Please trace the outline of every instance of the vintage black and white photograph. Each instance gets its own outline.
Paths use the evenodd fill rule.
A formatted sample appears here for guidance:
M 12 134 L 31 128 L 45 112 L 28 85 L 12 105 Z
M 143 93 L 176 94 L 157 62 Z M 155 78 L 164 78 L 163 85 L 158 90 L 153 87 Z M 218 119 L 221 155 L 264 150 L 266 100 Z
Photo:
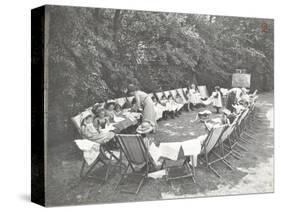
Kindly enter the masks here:
M 265 18 L 221 16 L 213 15 L 81 7 L 55 6 L 49 5 L 44 7 L 44 73 L 45 103 L 44 107 L 45 135 L 45 200 L 47 206 L 111 203 L 202 197 L 264 193 L 270 193 L 274 191 L 274 45 L 274 20 Z

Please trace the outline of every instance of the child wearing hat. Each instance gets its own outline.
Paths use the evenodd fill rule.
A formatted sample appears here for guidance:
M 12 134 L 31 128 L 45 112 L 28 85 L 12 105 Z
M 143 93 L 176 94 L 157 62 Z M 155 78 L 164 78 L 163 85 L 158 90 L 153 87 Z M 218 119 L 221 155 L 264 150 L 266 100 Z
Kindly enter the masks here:
M 98 108 L 96 111 L 96 118 L 94 120 L 94 125 L 100 133 L 102 131 L 100 130 L 107 128 L 105 127 L 109 126 L 109 118 L 110 117 L 106 116 L 106 112 L 104 108 Z
M 114 113 L 115 103 L 114 101 L 110 101 L 106 103 L 105 107 L 106 111 L 105 109 L 105 115 L 108 117 L 109 121 L 109 122 L 113 123 L 114 121 L 115 111 Z
M 115 136 L 113 132 L 99 132 L 94 126 L 93 121 L 93 117 L 92 115 L 88 115 L 82 120 L 81 125 L 81 130 L 83 137 L 90 140 L 101 144 L 109 142 Z

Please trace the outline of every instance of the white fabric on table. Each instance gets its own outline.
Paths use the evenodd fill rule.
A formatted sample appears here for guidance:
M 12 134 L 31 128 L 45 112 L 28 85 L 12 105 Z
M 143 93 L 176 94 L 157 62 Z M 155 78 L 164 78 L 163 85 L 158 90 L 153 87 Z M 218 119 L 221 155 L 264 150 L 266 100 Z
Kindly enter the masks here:
M 186 156 L 198 155 L 200 153 L 201 149 L 201 144 L 199 139 L 197 138 L 188 140 L 182 142 L 182 146 L 185 157 Z
M 120 122 L 126 119 L 123 119 L 125 118 L 119 117 L 114 115 L 114 119 L 113 117 L 114 122 L 117 122 L 115 123 Z
M 173 160 L 177 160 L 181 145 L 181 142 L 175 142 L 171 143 L 161 143 L 159 147 L 159 153 L 161 157 L 167 158 Z
M 86 139 L 78 139 L 74 141 L 80 150 L 83 151 L 83 156 L 88 165 L 90 165 L 96 160 L 100 153 L 100 144 Z
M 156 165 L 160 165 L 158 159 L 159 161 L 160 155 L 159 147 L 158 147 L 152 142 L 150 146 L 149 147 L 149 151 L 150 155 L 156 164 Z
M 191 161 L 193 166 L 196 167 L 197 165 L 197 157 L 200 153 L 201 151 L 201 147 L 207 136 L 207 134 L 200 136 L 194 139 L 192 139 L 182 142 L 182 146 L 183 150 L 185 156 L 191 156 Z

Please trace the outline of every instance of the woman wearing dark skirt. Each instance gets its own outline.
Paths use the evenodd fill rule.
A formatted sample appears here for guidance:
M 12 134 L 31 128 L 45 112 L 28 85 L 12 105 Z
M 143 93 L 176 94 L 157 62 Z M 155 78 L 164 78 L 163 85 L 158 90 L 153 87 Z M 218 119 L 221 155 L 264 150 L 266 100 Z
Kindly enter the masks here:
M 157 125 L 156 120 L 156 112 L 154 106 L 154 104 L 150 96 L 144 92 L 137 89 L 134 85 L 130 84 L 128 87 L 128 94 L 132 95 L 134 96 L 136 100 L 136 104 L 138 109 L 143 109 L 143 117 L 142 122 L 149 122 L 153 128 L 154 133 Z

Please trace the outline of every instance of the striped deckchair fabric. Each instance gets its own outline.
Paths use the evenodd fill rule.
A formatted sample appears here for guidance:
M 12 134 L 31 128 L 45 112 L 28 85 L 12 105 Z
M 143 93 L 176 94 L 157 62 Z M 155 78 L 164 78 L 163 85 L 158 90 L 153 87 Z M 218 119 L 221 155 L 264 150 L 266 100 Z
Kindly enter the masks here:
M 166 91 L 163 92 L 167 98 L 168 98 L 168 97 L 171 93 L 170 94 L 170 90 Z
M 184 93 L 183 95 L 183 90 L 181 89 L 177 89 L 177 90 L 179 94 L 185 103 L 186 101 L 187 103 L 187 98 L 186 100 Z

